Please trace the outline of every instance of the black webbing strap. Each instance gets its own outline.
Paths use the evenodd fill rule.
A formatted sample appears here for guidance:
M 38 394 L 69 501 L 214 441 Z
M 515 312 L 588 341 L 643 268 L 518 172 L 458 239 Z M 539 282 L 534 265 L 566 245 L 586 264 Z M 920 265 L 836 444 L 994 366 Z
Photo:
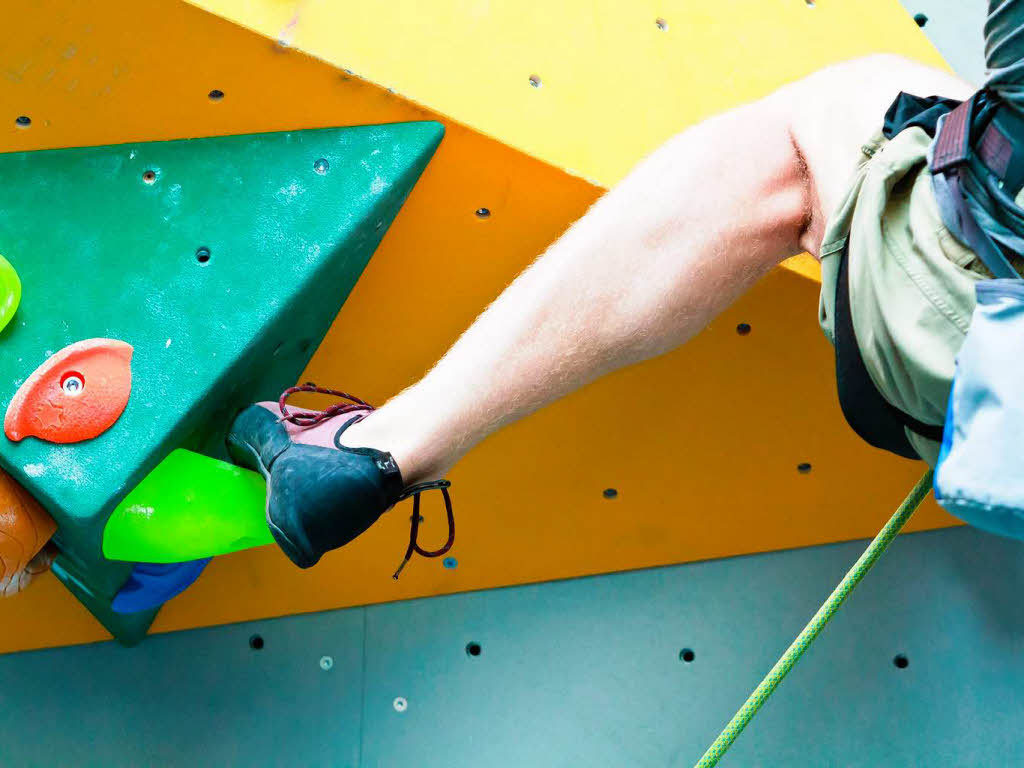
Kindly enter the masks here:
M 972 153 L 971 129 L 976 107 L 985 92 L 978 92 L 947 115 L 936 139 L 931 166 L 932 173 L 943 175 L 948 183 L 951 200 L 960 230 L 975 253 L 996 278 L 1019 279 L 1019 275 L 1003 252 L 977 222 L 969 208 L 964 186 L 964 178 Z M 1004 148 L 992 144 L 1000 138 L 998 134 L 986 132 L 985 136 L 988 143 L 984 148 L 987 156 L 1002 163 Z
M 943 426 L 924 424 L 891 404 L 881 395 L 870 376 L 862 357 L 853 324 L 850 303 L 847 244 L 839 256 L 840 260 L 835 305 L 834 332 L 837 384 L 841 408 L 848 423 L 859 436 L 871 445 L 910 459 L 920 458 L 907 437 L 905 427 L 926 438 L 942 442 Z

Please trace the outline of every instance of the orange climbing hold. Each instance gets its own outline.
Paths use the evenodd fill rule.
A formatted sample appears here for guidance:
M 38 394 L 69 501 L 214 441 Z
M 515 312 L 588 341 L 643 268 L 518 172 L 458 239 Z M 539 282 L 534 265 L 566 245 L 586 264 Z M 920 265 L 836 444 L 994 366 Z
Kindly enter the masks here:
M 90 439 L 102 434 L 114 424 L 126 407 L 131 392 L 131 372 L 132 346 L 122 341 L 107 339 L 90 339 L 75 343 L 59 351 L 39 367 L 18 390 L 8 408 L 4 423 L 4 431 L 8 438 L 16 442 L 30 435 L 54 443 L 72 443 Z
M 36 558 L 56 531 L 56 523 L 29 494 L 7 474 L 0 470 L 0 596 L 20 591 L 35 572 L 31 565 L 38 565 L 40 570 L 44 569 L 49 558 Z

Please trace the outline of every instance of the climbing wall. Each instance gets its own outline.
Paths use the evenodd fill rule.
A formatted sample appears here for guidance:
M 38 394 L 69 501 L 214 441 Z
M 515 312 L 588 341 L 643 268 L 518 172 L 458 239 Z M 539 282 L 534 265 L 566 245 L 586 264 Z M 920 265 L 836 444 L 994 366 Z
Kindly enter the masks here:
M 947 63 L 958 75 L 973 84 L 980 86 L 984 80 L 985 65 L 982 32 L 990 0 L 965 0 L 961 2 L 952 2 L 948 0 L 900 0 L 903 6 L 940 52 Z
M 376 766 L 689 766 L 693 762 L 858 555 L 863 541 L 587 578 L 311 614 L 160 635 L 129 651 L 109 643 L 0 656 L 0 750 L 3 766 L 273 765 Z M 1017 726 L 1022 716 L 1024 618 L 1018 597 L 1024 585 L 1019 544 L 961 527 L 900 537 L 721 764 L 728 765 L 956 766 L 1024 764 Z M 851 474 L 867 466 L 877 474 L 829 475 L 836 492 L 807 496 L 792 491 L 819 478 L 828 440 L 820 441 L 805 454 L 812 471 L 794 478 L 786 499 L 794 510 L 816 503 L 821 526 L 853 516 L 880 526 L 903 489 L 852 442 L 844 446 Z M 20 637 L 6 647 L 73 642 L 100 636 L 83 612 L 45 579 L 28 592 L 34 599 L 0 603 L 0 622 Z M 758 295 L 708 334 L 718 349 L 748 361 L 775 336 L 770 352 L 782 353 L 808 320 L 801 311 L 775 325 L 768 295 Z M 215 562 L 210 583 L 260 590 L 270 615 L 291 599 L 308 611 L 318 604 L 304 594 L 317 588 L 346 591 L 345 584 L 289 580 L 273 560 L 251 554 Z M 908 11 L 929 15 L 923 30 L 959 28 L 961 35 L 944 55 L 980 72 L 980 39 L 961 34 L 978 26 L 975 5 L 907 1 Z M 168 628 L 236 617 L 211 589 L 206 612 L 187 594 Z M 748 444 L 714 455 L 719 468 L 749 472 L 750 482 L 792 469 L 787 460 L 752 469 Z M 460 246 L 505 247 L 528 222 L 495 230 L 496 214 Z M 663 504 L 688 511 L 691 536 L 715 504 L 691 494 Z M 188 89 L 198 83 L 181 76 L 182 100 L 211 123 L 223 115 Z M 451 225 L 476 201 L 446 189 L 433 167 L 424 180 L 431 190 L 453 192 Z M 652 544 L 638 534 L 617 540 L 631 558 Z M 802 402 L 776 401 L 799 433 Z M 630 486 L 615 480 L 620 502 L 635 517 Z M 400 260 L 390 243 L 404 230 L 401 219 L 378 255 Z M 78 127 L 105 136 L 113 122 L 97 118 Z M 806 371 L 795 351 L 783 359 L 796 380 Z M 218 61 L 219 47 L 211 46 L 195 67 L 207 81 L 206 60 Z M 739 507 L 732 518 L 763 532 L 756 517 Z M 303 100 L 287 89 L 276 95 L 300 114 Z M 466 558 L 462 552 L 445 575 L 461 579 Z M 324 100 L 338 97 L 326 78 L 316 81 Z M 303 60 L 301 73 L 315 80 L 321 65 Z M 172 110 L 154 100 L 152 110 L 167 109 L 160 126 L 174 125 Z M 538 185 L 559 178 L 534 165 Z M 132 98 L 145 100 L 145 83 L 130 83 Z M 751 334 L 734 339 L 737 322 L 751 322 Z M 508 168 L 526 160 L 495 150 Z M 490 534 L 482 522 L 474 531 L 478 547 Z M 453 154 L 442 147 L 442 169 L 450 172 Z M 399 242 L 431 243 L 406 231 Z M 280 114 L 247 115 L 271 125 Z M 441 586 L 440 591 L 478 583 L 472 579 Z M 273 48 L 280 61 L 295 61 L 294 54 Z M 511 518 L 529 524 L 530 506 Z M 68 15 L 51 17 L 58 34 Z M 411 213 L 426 217 L 414 194 Z M 160 30 L 173 40 L 174 19 Z M 139 115 L 123 115 L 130 131 Z M 775 381 L 769 368 L 758 383 Z M 380 276 L 378 300 L 388 283 Z
M 426 36 L 420 4 L 390 4 L 386 24 L 372 5 L 286 2 L 208 2 L 206 10 L 174 0 L 140 4 L 109 0 L 88 5 L 44 0 L 11 10 L 17 34 L 0 51 L 0 97 L 11 113 L 0 125 L 0 149 L 8 151 L 425 119 L 440 119 L 448 131 L 439 152 L 303 376 L 380 402 L 415 380 L 489 301 L 609 185 L 662 140 L 705 116 L 754 97 L 829 62 L 882 49 L 942 63 L 924 33 L 894 0 L 738 2 L 732 4 L 559 2 L 533 12 L 452 0 L 434 11 Z M 406 514 L 389 515 L 366 536 L 309 572 L 299 572 L 272 547 L 216 559 L 196 587 L 167 606 L 153 628 L 169 630 L 823 543 L 869 535 L 884 518 L 879 503 L 898 496 L 916 479 L 918 468 L 866 448 L 848 431 L 836 406 L 830 350 L 816 326 L 816 270 L 805 256 L 777 271 L 684 350 L 608 378 L 486 442 L 452 476 L 461 527 L 449 564 L 418 562 L 396 583 L 389 576 L 404 547 Z M 52 581 L 44 578 L 22 597 L 0 603 L 1 651 L 101 639 L 106 634 Z M 913 521 L 918 529 L 949 525 L 952 519 L 930 504 Z M 443 516 L 427 508 L 424 537 L 443 537 Z M 631 402 L 631 420 L 607 421 L 608 408 Z

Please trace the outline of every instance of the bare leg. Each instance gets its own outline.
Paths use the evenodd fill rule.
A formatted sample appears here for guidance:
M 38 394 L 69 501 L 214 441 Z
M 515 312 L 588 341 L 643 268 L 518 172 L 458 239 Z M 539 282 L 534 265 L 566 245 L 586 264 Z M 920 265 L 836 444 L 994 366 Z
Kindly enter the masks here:
M 690 339 L 780 261 L 803 250 L 817 254 L 826 217 L 839 199 L 857 160 L 861 144 L 880 128 L 884 111 L 899 91 L 964 97 L 971 87 L 944 73 L 892 56 L 878 56 L 830 67 L 756 102 L 692 127 L 657 150 L 602 199 L 506 289 L 422 380 L 345 433 L 343 443 L 391 451 L 409 483 L 440 477 L 475 444 L 499 428 L 617 368 L 666 352 Z

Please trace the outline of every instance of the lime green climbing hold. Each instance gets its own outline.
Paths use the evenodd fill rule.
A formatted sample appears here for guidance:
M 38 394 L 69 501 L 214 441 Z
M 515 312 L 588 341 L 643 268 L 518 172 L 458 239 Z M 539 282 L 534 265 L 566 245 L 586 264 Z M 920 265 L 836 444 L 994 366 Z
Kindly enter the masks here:
M 21 283 L 17 273 L 12 265 L 0 254 L 0 331 L 6 326 L 16 311 L 20 302 L 21 294 Z
M 172 563 L 200 559 L 272 543 L 273 539 L 265 520 L 265 482 L 259 474 L 186 450 L 179 449 L 173 451 L 159 464 L 116 506 L 104 529 L 103 552 L 107 559 L 135 562 Z

